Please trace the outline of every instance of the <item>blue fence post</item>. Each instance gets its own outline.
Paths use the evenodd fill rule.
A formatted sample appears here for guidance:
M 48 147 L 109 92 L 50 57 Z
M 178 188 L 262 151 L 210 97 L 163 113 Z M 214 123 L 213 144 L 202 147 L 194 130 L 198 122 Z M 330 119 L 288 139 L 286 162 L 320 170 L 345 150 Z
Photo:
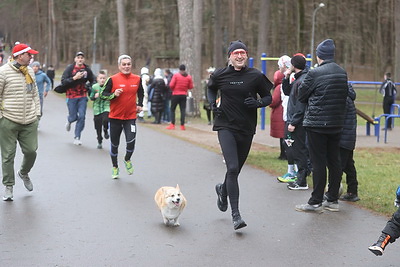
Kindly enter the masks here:
M 311 67 L 311 54 L 307 54 L 306 59 L 306 64 L 310 69 Z
M 254 58 L 250 57 L 249 60 L 249 67 L 253 68 L 254 66 Z
M 261 58 L 261 65 L 262 73 L 265 75 L 267 75 L 267 62 L 266 53 L 262 53 Z M 262 107 L 260 111 L 261 121 L 261 130 L 265 130 L 266 118 L 266 114 L 265 107 Z

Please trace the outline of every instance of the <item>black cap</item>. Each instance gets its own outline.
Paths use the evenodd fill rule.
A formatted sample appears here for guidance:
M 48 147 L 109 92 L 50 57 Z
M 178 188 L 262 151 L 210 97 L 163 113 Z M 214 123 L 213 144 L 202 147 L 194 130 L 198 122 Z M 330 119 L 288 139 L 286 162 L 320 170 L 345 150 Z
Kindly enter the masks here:
M 85 56 L 83 52 L 80 51 L 76 53 L 76 57 L 79 56 L 85 57 L 83 56 Z

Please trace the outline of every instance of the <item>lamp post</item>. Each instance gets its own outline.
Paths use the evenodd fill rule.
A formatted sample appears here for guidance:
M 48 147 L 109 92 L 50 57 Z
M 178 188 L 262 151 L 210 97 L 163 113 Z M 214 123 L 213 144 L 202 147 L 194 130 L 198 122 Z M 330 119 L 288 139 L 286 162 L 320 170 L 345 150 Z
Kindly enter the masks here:
M 320 3 L 317 8 L 313 11 L 312 20 L 312 29 L 311 46 L 310 52 L 311 58 L 311 66 L 313 66 L 313 62 L 314 46 L 314 38 L 315 24 L 315 20 L 316 12 L 321 8 L 325 6 L 325 4 L 324 3 Z

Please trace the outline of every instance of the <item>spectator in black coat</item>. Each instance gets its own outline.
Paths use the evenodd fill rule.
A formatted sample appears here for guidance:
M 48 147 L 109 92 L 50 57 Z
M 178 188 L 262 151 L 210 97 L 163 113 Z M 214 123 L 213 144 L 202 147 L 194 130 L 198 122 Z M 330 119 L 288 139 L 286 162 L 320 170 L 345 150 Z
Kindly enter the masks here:
M 335 48 L 333 40 L 327 39 L 320 43 L 316 49 L 317 59 L 319 66 L 309 71 L 299 88 L 298 101 L 308 104 L 304 115 L 303 126 L 306 128 L 310 158 L 313 166 L 313 184 L 314 188 L 308 203 L 296 206 L 296 211 L 315 212 L 320 213 L 324 208 L 331 211 L 339 211 L 338 196 L 342 173 L 340 157 L 340 149 L 339 144 L 345 116 L 346 99 L 348 94 L 348 81 L 346 71 L 334 62 Z M 329 171 L 328 179 L 329 187 L 326 194 L 327 200 L 323 202 L 324 192 L 327 180 L 327 167 Z
M 342 167 L 343 172 L 346 174 L 347 193 L 339 198 L 341 200 L 354 202 L 359 200 L 358 193 L 358 189 L 357 172 L 355 167 L 355 163 L 353 157 L 353 153 L 355 148 L 356 140 L 357 118 L 355 104 L 354 106 L 354 101 L 356 97 L 356 93 L 353 88 L 351 84 L 349 84 L 349 89 L 348 96 L 346 102 L 346 114 L 343 128 L 340 143 L 340 155 Z
M 164 109 L 164 101 L 166 97 L 167 91 L 167 87 L 163 77 L 162 76 L 162 70 L 158 67 L 154 72 L 154 79 L 153 77 L 152 82 L 148 88 L 152 88 L 151 93 L 149 96 L 149 101 L 151 101 L 151 111 L 155 118 L 154 124 L 161 124 L 161 115 Z

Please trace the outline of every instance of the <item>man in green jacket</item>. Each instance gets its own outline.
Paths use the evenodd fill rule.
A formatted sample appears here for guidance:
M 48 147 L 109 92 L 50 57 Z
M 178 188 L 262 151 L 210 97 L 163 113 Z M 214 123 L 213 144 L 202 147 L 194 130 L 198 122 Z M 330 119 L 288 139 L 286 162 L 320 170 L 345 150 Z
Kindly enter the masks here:
M 28 66 L 34 54 L 38 54 L 38 51 L 32 49 L 26 44 L 18 43 L 12 50 L 12 61 L 0 67 L 0 143 L 2 162 L 3 183 L 5 187 L 5 193 L 2 200 L 9 201 L 13 200 L 13 187 L 15 183 L 14 162 L 16 151 L 17 140 L 23 154 L 23 160 L 20 168 L 17 175 L 22 179 L 27 190 L 32 192 L 33 186 L 28 174 L 36 161 L 36 152 L 38 148 L 38 134 L 37 130 L 40 113 L 40 102 L 33 69 Z

